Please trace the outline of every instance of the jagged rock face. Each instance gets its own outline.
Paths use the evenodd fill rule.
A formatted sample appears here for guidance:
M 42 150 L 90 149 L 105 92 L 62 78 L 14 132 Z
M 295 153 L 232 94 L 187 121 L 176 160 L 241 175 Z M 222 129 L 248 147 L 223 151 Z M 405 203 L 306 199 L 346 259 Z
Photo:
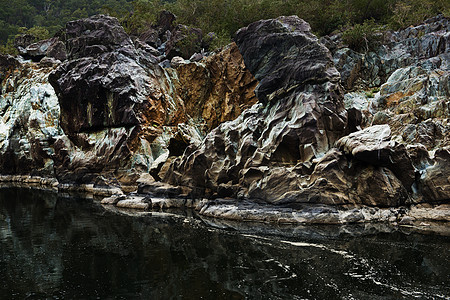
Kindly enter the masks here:
M 449 165 L 450 128 L 449 79 L 448 20 L 440 18 L 422 25 L 423 36 L 413 30 L 392 33 L 392 41 L 382 51 L 392 50 L 392 60 L 377 70 L 371 63 L 371 53 L 365 54 L 364 59 L 372 68 L 369 75 L 355 70 L 351 85 L 383 85 L 376 91 L 343 93 L 339 75 L 329 51 L 310 33 L 309 25 L 295 16 L 255 22 L 236 34 L 236 43 L 211 56 L 198 55 L 189 61 L 180 57 L 174 58 L 172 68 L 162 68 L 154 54 L 158 51 L 139 39 L 132 41 L 115 19 L 103 15 L 68 23 L 64 40 L 53 43 L 68 53 L 68 60 L 61 63 L 51 58 L 49 47 L 40 63 L 20 63 L 12 57 L 0 56 L 0 174 L 30 174 L 56 178 L 62 183 L 82 183 L 125 186 L 142 182 L 140 192 L 174 196 L 188 193 L 194 197 L 232 197 L 302 209 L 308 203 L 316 205 L 362 205 L 390 207 L 419 202 L 446 202 L 450 198 Z M 177 187 L 153 183 L 161 178 Z M 348 80 L 339 64 L 345 85 Z M 351 56 L 345 64 L 356 63 Z M 170 15 L 166 27 L 171 28 Z
M 359 204 L 384 207 L 404 205 L 408 197 L 407 191 L 391 170 L 384 167 L 379 167 L 350 158 L 337 149 L 331 149 L 327 154 L 318 160 L 313 166 L 313 170 L 308 172 L 303 164 L 291 168 L 288 172 L 280 168 L 273 168 L 265 172 L 265 176 L 260 180 L 251 184 L 249 192 L 249 196 L 262 199 L 270 203 L 295 207 L 304 203 L 318 203 L 330 205 L 338 205 Z
M 340 139 L 336 144 L 343 152 L 358 161 L 367 163 L 376 167 L 385 167 L 392 171 L 408 191 L 412 191 L 412 187 L 415 182 L 415 171 L 412 163 L 405 146 L 396 142 L 391 140 L 391 131 L 389 125 L 375 125 L 349 135 Z
M 171 36 L 171 32 L 175 29 L 175 25 L 176 17 L 174 14 L 169 11 L 163 10 L 165 11 L 161 11 L 156 25 L 150 27 L 144 32 L 139 35 L 139 40 L 155 48 L 160 47 L 162 43 L 166 43 Z
M 91 182 L 100 176 L 106 178 L 106 183 L 117 180 L 119 170 L 129 169 L 129 176 L 124 176 L 124 183 L 136 179 L 138 172 L 147 171 L 157 158 L 164 155 L 164 151 L 151 150 L 151 145 L 163 131 L 157 128 L 165 125 L 169 116 L 165 114 L 171 104 L 169 96 L 162 88 L 165 76 L 164 72 L 155 62 L 155 58 L 143 54 L 136 49 L 128 36 L 115 18 L 103 16 L 95 16 L 90 18 L 69 22 L 66 28 L 66 44 L 70 59 L 61 65 L 48 77 L 57 94 L 61 110 L 60 124 L 69 139 L 60 139 L 55 144 L 58 178 L 65 182 Z M 141 155 L 146 153 L 154 155 Z
M 260 82 L 256 91 L 258 99 L 264 103 L 273 99 L 280 98 L 299 86 L 302 88 L 310 83 L 315 84 L 329 81 L 334 83 L 338 81 L 339 75 L 331 60 L 329 49 L 317 42 L 317 38 L 311 33 L 309 24 L 297 17 L 281 17 L 277 19 L 256 22 L 238 31 L 235 38 L 246 64 L 250 71 Z
M 246 111 L 235 121 L 224 123 L 210 133 L 197 149 L 189 149 L 179 161 L 174 162 L 166 180 L 212 194 L 227 196 L 248 196 L 249 184 L 262 179 L 269 168 L 280 166 L 286 176 L 290 171 L 285 166 L 294 166 L 299 163 L 309 163 L 329 150 L 337 139 L 344 135 L 346 128 L 346 112 L 343 107 L 343 95 L 339 83 L 339 74 L 333 66 L 329 52 L 309 31 L 309 25 L 297 17 L 281 17 L 277 19 L 256 22 L 241 30 L 236 34 L 236 41 L 243 54 L 245 64 L 260 82 L 257 88 L 257 96 L 265 105 L 259 104 Z M 281 184 L 288 185 L 288 179 Z
M 422 174 L 421 180 L 423 191 L 424 198 L 430 201 L 448 201 L 450 198 L 450 152 L 449 148 L 445 148 L 437 151 L 433 160 L 433 164 L 427 168 L 425 170 Z
M 22 51 L 28 46 L 36 41 L 36 37 L 30 34 L 19 34 L 21 35 L 17 35 L 14 40 L 14 47 L 18 49 L 20 53 L 21 50 Z
M 92 17 L 67 23 L 67 48 L 69 52 L 69 60 L 62 65 L 50 76 L 50 80 L 56 91 L 60 100 L 61 110 L 61 124 L 68 135 L 86 131 L 91 131 L 102 128 L 129 127 L 153 121 L 159 124 L 163 124 L 164 114 L 164 109 L 161 104 L 161 91 L 158 80 L 164 76 L 163 71 L 155 64 L 150 61 L 151 57 L 145 58 L 138 53 L 128 36 L 115 18 L 103 16 Z
M 439 61 L 438 66 L 432 67 L 412 66 L 398 69 L 389 78 L 386 83 L 381 86 L 379 96 L 375 99 L 377 107 L 380 111 L 384 111 L 388 118 L 379 116 L 381 113 L 374 116 L 373 122 L 378 124 L 387 123 L 391 126 L 394 134 L 398 136 L 398 140 L 406 144 L 410 144 L 419 143 L 424 145 L 430 150 L 445 147 L 450 145 L 450 125 L 448 121 L 450 114 L 450 105 L 449 96 L 450 92 L 449 77 L 450 75 L 448 65 Z M 425 66 L 429 63 L 429 59 L 420 63 Z M 442 57 L 450 58 L 450 53 Z
M 66 59 L 67 55 L 64 43 L 55 37 L 55 38 L 48 39 L 40 41 L 30 44 L 24 48 L 18 47 L 20 54 L 26 59 L 30 59 L 36 62 L 40 61 L 45 57 L 51 58 L 62 61 Z
M 0 82 L 4 82 L 2 81 L 11 74 L 20 64 L 14 57 L 8 55 L 4 55 L 0 54 Z M 10 90 L 3 88 L 0 91 L 0 95 Z
M 1 82 L 0 107 L 0 173 L 5 174 L 18 175 L 16 174 L 54 177 L 53 142 L 63 133 L 59 125 L 59 109 L 58 100 L 52 87 L 48 82 L 48 73 L 53 69 L 41 68 L 37 65 L 15 63 L 9 57 L 9 70 Z
M 260 82 L 256 90 L 260 103 L 246 111 L 233 122 L 224 123 L 210 133 L 198 148 L 189 147 L 183 157 L 173 163 L 165 178 L 168 182 L 191 188 L 193 195 L 258 199 L 268 203 L 294 207 L 307 203 L 334 205 L 358 204 L 389 207 L 421 202 L 445 201 L 449 196 L 445 162 L 449 162 L 446 152 L 439 149 L 434 158 L 428 151 L 448 146 L 448 56 L 439 46 L 435 52 L 425 48 L 420 50 L 437 57 L 413 61 L 415 65 L 397 69 L 375 95 L 356 93 L 345 95 L 347 112 L 342 109 L 343 96 L 338 82 L 339 78 L 327 52 L 308 31 L 309 25 L 290 16 L 277 19 L 257 22 L 237 33 L 236 40 L 247 66 Z M 348 112 L 348 122 L 344 116 Z
M 103 16 L 95 16 L 90 18 L 69 22 L 66 29 L 66 47 L 68 51 L 68 59 L 49 75 L 49 79 L 57 94 L 61 111 L 60 124 L 65 134 L 57 139 L 54 144 L 55 174 L 59 181 L 65 183 L 92 183 L 100 185 L 133 185 L 142 173 L 150 173 L 158 180 L 160 170 L 170 155 L 180 155 L 189 143 L 199 143 L 202 135 L 220 122 L 236 117 L 242 110 L 256 101 L 252 94 L 256 81 L 245 69 L 239 51 L 230 49 L 208 58 L 205 62 L 186 64 L 186 70 L 162 69 L 155 58 L 139 43 L 133 43 L 115 18 Z M 204 68 L 206 75 L 189 78 L 189 67 Z M 204 86 L 214 89 L 203 95 L 189 96 L 186 90 L 193 95 Z M 204 126 L 205 118 L 209 124 Z M 204 112 L 209 110 L 209 116 Z
M 344 85 L 348 90 L 357 87 L 380 86 L 375 90 L 364 92 L 353 92 L 345 95 L 346 108 L 355 112 L 362 117 L 356 127 L 363 127 L 378 125 L 366 129 L 389 125 L 391 133 L 389 139 L 390 147 L 366 153 L 372 153 L 371 164 L 389 168 L 402 183 L 410 195 L 413 202 L 424 202 L 444 201 L 449 198 L 447 192 L 450 186 L 445 175 L 448 163 L 445 151 L 450 145 L 450 107 L 449 62 L 450 58 L 449 19 L 439 15 L 419 25 L 395 32 L 388 32 L 384 34 L 386 41 L 372 52 L 362 54 L 346 49 L 335 50 L 334 59 L 343 78 Z M 377 153 L 383 155 L 384 150 L 390 163 L 380 163 L 380 159 L 374 159 Z M 351 134 L 339 142 L 342 149 L 347 152 L 346 143 L 353 138 Z

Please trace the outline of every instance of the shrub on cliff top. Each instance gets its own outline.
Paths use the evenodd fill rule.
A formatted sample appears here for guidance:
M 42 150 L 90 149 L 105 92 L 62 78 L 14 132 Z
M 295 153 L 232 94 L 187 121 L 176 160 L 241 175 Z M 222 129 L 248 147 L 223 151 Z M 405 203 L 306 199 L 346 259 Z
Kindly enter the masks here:
M 365 20 L 363 24 L 355 24 L 352 28 L 348 29 L 344 32 L 342 37 L 344 42 L 352 49 L 356 51 L 369 51 L 376 43 L 379 40 L 376 34 L 380 27 L 375 23 L 373 19 L 369 20 Z

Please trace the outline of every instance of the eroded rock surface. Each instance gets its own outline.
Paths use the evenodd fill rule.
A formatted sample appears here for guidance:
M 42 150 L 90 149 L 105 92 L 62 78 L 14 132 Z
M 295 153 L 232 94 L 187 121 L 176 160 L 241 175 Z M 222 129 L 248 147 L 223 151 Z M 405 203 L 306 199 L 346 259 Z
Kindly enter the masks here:
M 71 22 L 66 27 L 64 41 L 52 40 L 67 55 L 67 59 L 50 55 L 49 48 L 35 57 L 35 63 L 0 55 L 0 172 L 2 181 L 49 184 L 65 191 L 77 190 L 109 196 L 104 202 L 129 208 L 160 209 L 171 207 L 193 207 L 202 215 L 241 220 L 263 220 L 272 222 L 345 223 L 380 220 L 409 225 L 424 219 L 449 220 L 448 203 L 450 196 L 449 71 L 448 20 L 440 16 L 418 26 L 386 34 L 388 41 L 375 52 L 356 53 L 325 40 L 332 53 L 312 34 L 307 23 L 295 16 L 259 21 L 239 30 L 234 43 L 211 55 L 204 52 L 174 57 L 171 64 L 164 53 L 176 39 L 173 14 L 163 13 L 156 27 L 151 27 L 145 35 L 131 39 L 113 17 L 98 16 Z M 204 41 L 197 40 L 193 43 L 196 52 Z M 345 92 L 359 87 L 370 88 L 362 91 Z M 22 48 L 34 46 L 23 40 Z M 130 190 L 140 194 L 122 195 Z
M 216 54 L 205 58 L 199 62 L 186 63 L 179 65 L 176 69 L 177 80 L 174 81 L 178 94 L 182 95 L 185 109 L 187 114 L 193 118 L 196 122 L 206 122 L 207 131 L 209 131 L 225 121 L 236 119 L 244 110 L 257 102 L 254 90 L 258 82 L 245 66 L 243 59 L 235 43 L 232 43 Z
M 2 83 L 0 97 L 0 174 L 5 175 L 28 175 L 50 177 L 54 176 L 54 158 L 53 142 L 63 133 L 59 125 L 59 116 L 60 110 L 57 96 L 48 81 L 48 74 L 53 69 L 41 68 L 37 65 L 31 64 L 20 64 L 12 59 L 3 57 L 11 63 L 8 68 L 4 69 L 2 64 Z
M 222 193 L 227 196 L 248 196 L 250 184 L 255 184 L 264 177 L 271 167 L 280 166 L 288 176 L 287 166 L 294 166 L 299 163 L 308 162 L 322 155 L 333 147 L 335 141 L 344 134 L 346 127 L 346 112 L 343 107 L 343 95 L 339 83 L 339 75 L 332 63 L 330 53 L 309 31 L 309 25 L 297 17 L 282 17 L 277 19 L 257 22 L 237 32 L 236 41 L 248 68 L 260 82 L 255 92 L 262 103 L 246 111 L 235 121 L 224 123 L 208 135 L 198 149 L 187 151 L 181 159 L 173 164 L 173 169 L 167 177 L 169 182 L 194 188 L 199 188 L 210 195 Z M 269 51 L 272 47 L 276 47 L 276 51 Z
M 362 93 L 344 96 L 330 54 L 309 31 L 309 25 L 296 17 L 283 17 L 273 20 L 260 21 L 238 31 L 236 41 L 249 69 L 260 82 L 255 91 L 261 103 L 244 112 L 236 121 L 224 123 L 210 133 L 199 147 L 185 152 L 183 157 L 174 162 L 166 177 L 168 182 L 190 188 L 193 196 L 229 197 L 301 209 L 303 204 L 348 205 L 362 205 L 384 207 L 395 207 L 421 202 L 448 201 L 445 151 L 438 150 L 436 158 L 428 152 L 446 146 L 448 142 L 448 75 L 445 25 L 447 21 L 442 21 L 444 27 L 435 28 L 434 21 L 423 26 L 430 39 L 439 41 L 439 48 L 433 42 L 429 46 L 437 51 L 425 49 L 425 42 L 412 43 L 391 60 L 405 67 L 396 70 L 384 70 L 386 77 L 377 71 L 378 85 L 388 78 L 377 94 Z M 398 39 L 396 44 L 388 44 L 397 49 L 407 42 Z M 214 215 L 226 214 L 226 210 L 219 210 Z M 404 32 L 394 34 L 406 39 Z M 346 76 L 340 69 L 345 84 Z
M 167 168 L 164 164 L 170 160 L 168 156 L 181 155 L 189 143 L 199 144 L 205 133 L 222 122 L 236 117 L 244 109 L 257 101 L 252 92 L 257 82 L 245 68 L 240 54 L 234 46 L 208 58 L 204 62 L 188 63 L 186 68 L 203 68 L 206 75 L 188 79 L 191 71 L 164 69 L 158 65 L 159 60 L 148 52 L 143 44 L 133 42 L 120 25 L 117 19 L 105 16 L 96 16 L 67 23 L 63 49 L 67 49 L 68 59 L 62 62 L 50 61 L 48 48 L 39 64 L 31 63 L 23 64 L 11 57 L 1 56 L 0 77 L 2 84 L 2 146 L 4 150 L 0 156 L 3 163 L 2 174 L 23 174 L 56 177 L 62 186 L 77 186 L 117 187 L 136 186 L 141 175 L 150 172 L 155 179 L 160 179 Z M 198 90 L 206 85 L 210 90 L 200 98 Z M 47 46 L 49 42 L 62 43 L 56 39 L 41 42 Z M 50 107 L 46 102 L 48 98 L 52 99 Z M 36 110 L 44 116 L 34 116 Z M 42 133 L 36 134 L 33 128 L 39 129 Z M 185 91 L 198 96 L 188 96 Z

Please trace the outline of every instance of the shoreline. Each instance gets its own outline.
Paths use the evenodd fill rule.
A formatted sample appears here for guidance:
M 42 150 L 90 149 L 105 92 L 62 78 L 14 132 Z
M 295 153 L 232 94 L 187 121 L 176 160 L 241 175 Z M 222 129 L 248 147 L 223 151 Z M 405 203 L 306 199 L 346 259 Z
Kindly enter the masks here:
M 242 223 L 250 222 L 285 225 L 339 225 L 377 223 L 388 223 L 394 225 L 428 227 L 427 222 L 436 222 L 447 224 L 450 220 L 450 205 L 447 201 L 440 203 L 430 203 L 412 204 L 408 206 L 392 207 L 373 207 L 361 205 L 333 206 L 320 204 L 298 203 L 296 208 L 276 205 L 255 203 L 249 200 L 225 199 L 191 199 L 184 197 L 165 196 L 148 194 L 126 193 L 118 187 L 97 187 L 92 184 L 77 185 L 73 184 L 61 184 L 55 178 L 23 175 L 0 175 L 0 188 L 27 188 L 50 191 L 58 194 L 75 193 L 87 198 L 94 198 L 104 206 L 109 207 L 113 206 L 119 209 L 131 209 L 137 212 L 162 211 L 169 209 L 194 209 L 200 216 L 222 221 L 229 221 Z

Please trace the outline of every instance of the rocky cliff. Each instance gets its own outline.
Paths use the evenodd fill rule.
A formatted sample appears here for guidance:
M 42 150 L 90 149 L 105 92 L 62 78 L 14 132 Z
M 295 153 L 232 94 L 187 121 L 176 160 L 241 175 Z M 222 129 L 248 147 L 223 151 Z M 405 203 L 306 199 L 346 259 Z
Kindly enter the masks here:
M 195 206 L 203 215 L 246 220 L 341 223 L 379 220 L 408 222 L 415 219 L 450 220 L 448 202 L 450 198 L 449 77 L 450 40 L 448 19 L 438 16 L 420 25 L 397 32 L 383 32 L 384 41 L 369 52 L 359 53 L 345 47 L 338 35 L 319 39 L 310 32 L 309 24 L 295 16 L 258 21 L 238 31 L 234 43 L 215 53 L 194 55 L 188 60 L 173 55 L 171 38 L 182 36 L 180 26 L 173 26 L 173 16 L 166 12 L 160 18 L 160 28 L 151 27 L 146 35 L 129 37 L 114 17 L 97 16 L 68 23 L 64 34 L 44 43 L 48 49 L 33 58 L 36 62 L 0 56 L 0 79 L 2 83 L 0 111 L 0 172 L 3 180 L 37 182 L 53 185 L 63 190 L 70 188 L 116 193 L 136 191 L 144 195 L 114 196 L 103 201 L 129 207 Z M 23 51 L 38 47 L 29 44 Z
M 141 41 L 134 43 L 114 17 L 96 16 L 67 23 L 64 42 L 67 59 L 62 62 L 46 56 L 38 63 L 28 62 L 20 63 L 12 57 L 2 57 L 2 155 L 2 174 L 29 175 L 56 178 L 59 184 L 91 185 L 105 187 L 133 188 L 141 175 L 151 173 L 157 180 L 162 166 L 172 155 L 181 155 L 187 146 L 200 143 L 203 136 L 220 122 L 232 119 L 256 101 L 253 91 L 257 82 L 245 66 L 236 46 L 232 45 L 200 62 L 186 62 L 175 68 L 164 68 L 159 65 L 161 59 L 148 52 L 148 47 Z

